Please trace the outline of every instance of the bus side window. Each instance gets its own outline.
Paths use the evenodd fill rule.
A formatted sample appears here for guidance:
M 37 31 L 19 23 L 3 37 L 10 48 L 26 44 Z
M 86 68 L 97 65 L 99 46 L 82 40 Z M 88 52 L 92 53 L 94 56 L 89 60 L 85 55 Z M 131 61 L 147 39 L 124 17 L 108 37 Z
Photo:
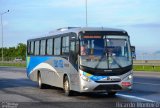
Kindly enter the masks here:
M 59 37 L 60 38 L 55 38 L 54 43 L 54 55 L 60 55 L 61 53 L 61 38 Z
M 69 53 L 69 36 L 65 37 L 63 37 L 62 40 L 62 55 L 68 55 Z
M 34 53 L 34 44 L 35 46 L 34 41 L 32 41 L 31 44 L 30 56 L 31 55 L 35 54 Z
M 31 42 L 27 42 L 27 54 L 30 55 L 31 49 Z
M 40 55 L 45 55 L 46 53 L 45 54 L 46 50 L 46 40 L 41 40 L 40 47 Z
M 47 42 L 47 52 L 46 50 L 47 55 L 52 55 L 53 53 L 53 39 L 51 38 L 52 39 L 48 39 Z
M 34 55 L 39 55 L 40 51 L 39 45 L 40 47 L 40 41 L 35 41 L 35 46 L 34 51 L 35 49 Z

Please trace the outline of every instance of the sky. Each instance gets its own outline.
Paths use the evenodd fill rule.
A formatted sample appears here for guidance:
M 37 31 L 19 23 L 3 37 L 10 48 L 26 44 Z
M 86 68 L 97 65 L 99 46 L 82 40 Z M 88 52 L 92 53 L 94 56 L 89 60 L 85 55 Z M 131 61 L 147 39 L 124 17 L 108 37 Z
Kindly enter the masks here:
M 49 32 L 62 27 L 82 27 L 86 26 L 85 19 L 86 18 L 85 14 L 85 0 L 0 0 L 0 14 L 8 10 L 10 11 L 3 15 L 4 40 L 4 47 L 10 47 L 15 46 L 19 43 L 25 43 L 28 39 L 40 36 L 44 36 L 49 33 Z M 160 7 L 160 0 L 87 0 L 88 6 L 88 27 L 101 27 L 118 28 L 126 30 L 130 36 L 131 42 L 132 45 L 136 46 L 137 53 L 153 53 L 160 50 L 160 11 L 159 13 Z M 0 35 L 0 48 L 1 46 L 1 34 Z M 0 31 L 1 32 L 1 28 Z

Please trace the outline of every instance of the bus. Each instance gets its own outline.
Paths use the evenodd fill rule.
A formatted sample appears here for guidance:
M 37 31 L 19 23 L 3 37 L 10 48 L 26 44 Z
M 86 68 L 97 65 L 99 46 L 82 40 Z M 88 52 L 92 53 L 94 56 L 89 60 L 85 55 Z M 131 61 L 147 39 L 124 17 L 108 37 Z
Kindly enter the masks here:
M 39 88 L 44 88 L 49 85 L 64 89 L 64 93 L 66 96 L 73 95 L 74 92 L 81 92 L 79 93 L 89 92 L 106 93 L 111 96 L 115 95 L 118 91 L 127 90 L 131 90 L 133 82 L 133 75 L 132 68 L 133 62 L 131 54 L 131 50 L 130 39 L 128 34 L 125 30 L 108 28 L 100 27 L 69 27 L 65 28 L 61 28 L 51 32 L 46 36 L 27 40 L 27 55 L 26 59 L 27 63 L 27 74 L 28 78 L 34 81 L 38 82 Z

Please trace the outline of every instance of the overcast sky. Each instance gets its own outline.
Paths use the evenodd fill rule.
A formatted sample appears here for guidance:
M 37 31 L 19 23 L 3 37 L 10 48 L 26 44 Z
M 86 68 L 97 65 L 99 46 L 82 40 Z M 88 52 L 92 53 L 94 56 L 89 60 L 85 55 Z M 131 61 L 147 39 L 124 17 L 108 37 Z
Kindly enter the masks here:
M 4 46 L 8 47 L 11 46 L 16 46 L 19 42 L 26 43 L 27 39 L 47 34 L 48 32 L 58 28 L 70 26 L 78 26 L 82 27 L 85 26 L 85 0 L 0 0 L 0 13 L 10 10 L 11 11 L 3 16 L 4 32 Z M 119 28 L 127 30 L 131 38 L 131 44 L 136 46 L 137 51 L 141 53 L 143 52 L 152 53 L 160 49 L 160 0 L 88 0 L 88 25 L 92 27 L 104 27 Z M 1 47 L 1 40 L 0 45 Z

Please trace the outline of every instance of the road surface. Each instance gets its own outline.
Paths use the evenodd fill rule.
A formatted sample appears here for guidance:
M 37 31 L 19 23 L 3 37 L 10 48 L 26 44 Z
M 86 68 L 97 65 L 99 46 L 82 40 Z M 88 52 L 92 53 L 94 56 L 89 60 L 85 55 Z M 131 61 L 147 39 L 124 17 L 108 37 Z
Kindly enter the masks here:
M 116 107 L 119 105 L 119 102 L 129 102 L 127 103 L 136 102 L 160 102 L 160 73 L 154 73 L 150 75 L 150 73 L 142 72 L 134 72 L 134 86 L 132 91 L 119 92 L 116 96 L 112 97 L 110 97 L 106 94 L 95 94 L 97 93 L 91 94 L 79 94 L 70 97 L 64 96 L 63 90 L 58 88 L 52 87 L 47 88 L 49 89 L 39 89 L 37 83 L 30 80 L 26 77 L 25 69 L 23 68 L 4 67 L 0 67 L 0 100 L 1 104 L 0 107 L 5 107 L 5 105 L 9 105 L 13 106 L 24 107 L 28 108 L 29 107 L 37 107 L 42 108 L 47 107 L 64 108 L 64 107 L 69 108 L 82 108 L 86 107 L 99 108 L 103 107 L 106 108 L 110 106 L 110 105 Z

